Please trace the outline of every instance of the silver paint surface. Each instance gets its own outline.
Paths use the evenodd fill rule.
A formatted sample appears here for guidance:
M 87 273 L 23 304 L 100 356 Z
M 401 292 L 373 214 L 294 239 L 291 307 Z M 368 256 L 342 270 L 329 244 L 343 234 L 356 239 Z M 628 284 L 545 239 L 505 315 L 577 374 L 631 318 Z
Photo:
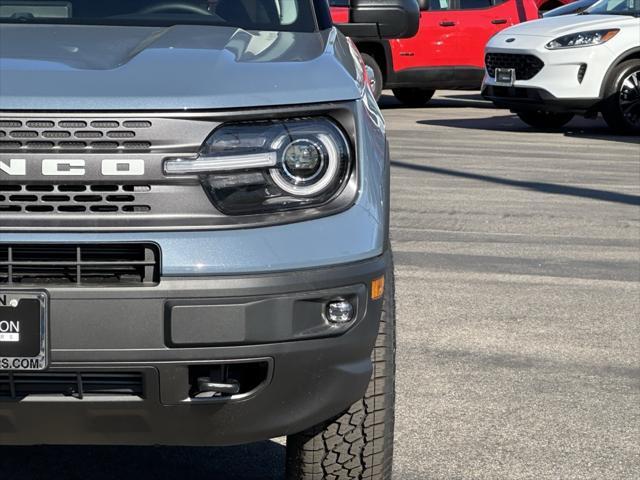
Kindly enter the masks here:
M 218 26 L 131 27 L 115 26 L 45 25 L 5 25 L 0 26 L 0 110 L 198 110 L 243 108 L 353 100 L 361 96 L 352 62 L 346 53 L 345 40 L 333 30 L 313 33 L 257 32 Z

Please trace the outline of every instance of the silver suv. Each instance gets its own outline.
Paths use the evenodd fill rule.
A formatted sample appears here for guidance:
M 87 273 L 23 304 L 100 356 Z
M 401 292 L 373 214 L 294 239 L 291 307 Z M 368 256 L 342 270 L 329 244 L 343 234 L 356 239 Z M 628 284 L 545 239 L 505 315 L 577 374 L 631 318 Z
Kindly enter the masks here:
M 72 444 L 167 445 L 229 445 L 287 435 L 287 474 L 290 479 L 390 479 L 392 455 L 394 398 L 394 282 L 389 237 L 389 163 L 384 122 L 370 89 L 358 50 L 332 24 L 326 0 L 18 0 L 0 0 L 0 445 Z M 416 0 L 353 0 L 348 34 L 361 37 L 405 37 L 416 33 L 419 15 Z

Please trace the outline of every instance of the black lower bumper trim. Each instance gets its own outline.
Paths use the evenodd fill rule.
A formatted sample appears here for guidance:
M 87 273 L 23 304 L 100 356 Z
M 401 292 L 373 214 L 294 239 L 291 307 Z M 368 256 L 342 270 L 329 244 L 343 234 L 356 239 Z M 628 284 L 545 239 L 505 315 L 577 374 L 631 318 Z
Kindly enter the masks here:
M 493 102 L 497 107 L 509 109 L 513 111 L 529 111 L 568 112 L 582 114 L 589 112 L 596 108 L 601 100 L 597 99 L 559 99 L 544 89 L 516 87 L 507 87 L 486 85 L 481 93 L 484 98 Z
M 51 309 L 51 373 L 107 372 L 111 375 L 142 374 L 145 395 L 129 397 L 93 395 L 35 396 L 19 402 L 0 402 L 0 445 L 73 444 L 182 445 L 227 445 L 251 442 L 299 432 L 338 414 L 363 396 L 370 379 L 372 368 L 370 356 L 377 336 L 382 300 L 368 300 L 359 307 L 362 313 L 351 327 L 340 335 L 257 343 L 251 341 L 202 346 L 167 345 L 166 303 L 190 304 L 197 301 L 234 303 L 239 298 L 283 298 L 285 306 L 289 296 L 370 284 L 371 280 L 385 274 L 391 258 L 388 253 L 377 258 L 348 265 L 294 272 L 212 278 L 184 278 L 164 279 L 154 288 L 116 288 L 112 289 L 62 288 L 50 289 Z M 246 395 L 221 401 L 193 398 L 193 381 L 211 366 L 234 363 L 246 364 L 259 361 L 268 363 L 269 367 L 263 382 Z M 262 322 L 271 323 L 287 308 L 262 310 Z

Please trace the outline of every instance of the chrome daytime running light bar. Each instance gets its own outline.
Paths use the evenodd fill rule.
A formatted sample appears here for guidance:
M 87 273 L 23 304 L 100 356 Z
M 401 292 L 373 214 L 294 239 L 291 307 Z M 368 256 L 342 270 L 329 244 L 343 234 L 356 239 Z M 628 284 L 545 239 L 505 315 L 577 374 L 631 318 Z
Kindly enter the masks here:
M 201 156 L 185 158 L 169 158 L 164 160 L 164 173 L 174 175 L 224 172 L 275 167 L 279 158 L 276 151 L 251 154 L 216 156 Z

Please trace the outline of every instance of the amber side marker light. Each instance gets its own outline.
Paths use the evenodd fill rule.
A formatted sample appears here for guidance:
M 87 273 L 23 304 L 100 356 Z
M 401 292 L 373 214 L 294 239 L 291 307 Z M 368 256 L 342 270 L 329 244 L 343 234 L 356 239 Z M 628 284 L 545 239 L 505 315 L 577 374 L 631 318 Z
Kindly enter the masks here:
M 378 300 L 383 297 L 384 293 L 385 282 L 385 278 L 383 275 L 382 277 L 375 279 L 371 282 L 371 300 Z

